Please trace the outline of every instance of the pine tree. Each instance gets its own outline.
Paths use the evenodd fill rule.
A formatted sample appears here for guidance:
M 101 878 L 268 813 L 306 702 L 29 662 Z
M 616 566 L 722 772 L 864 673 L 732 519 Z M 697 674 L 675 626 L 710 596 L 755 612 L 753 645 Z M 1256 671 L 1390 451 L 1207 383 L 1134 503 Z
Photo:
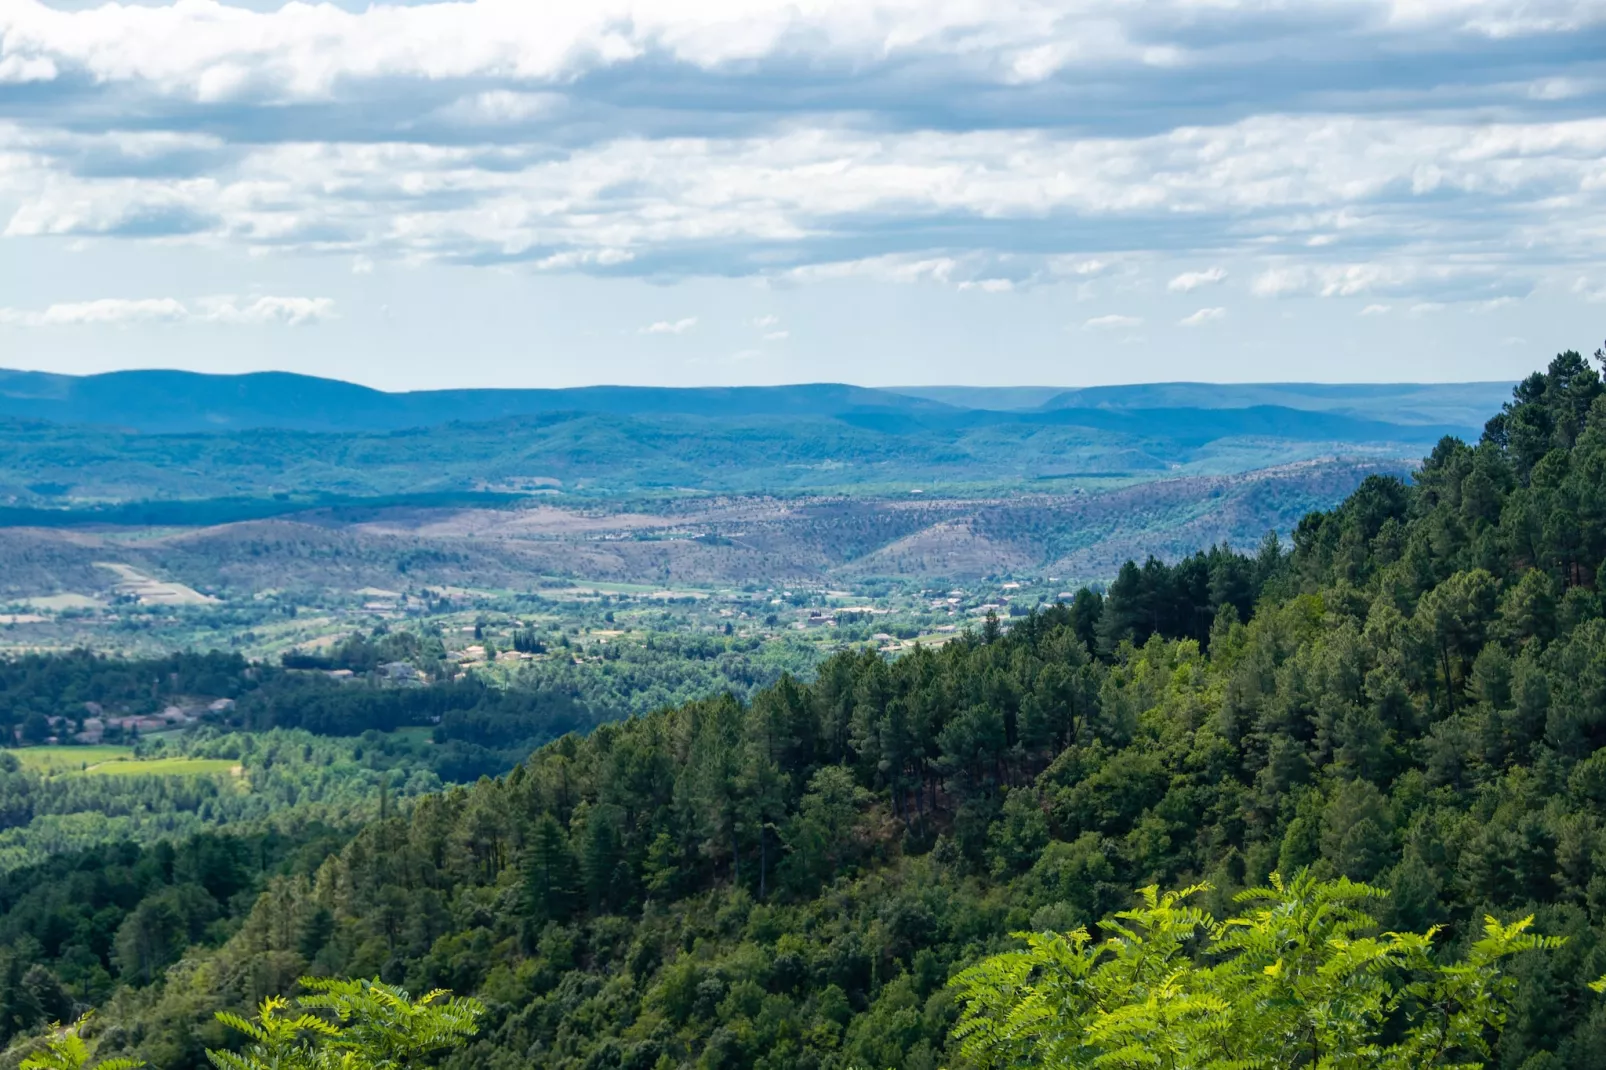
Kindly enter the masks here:
M 533 826 L 522 869 L 522 902 L 526 916 L 542 921 L 561 920 L 569 916 L 573 909 L 576 889 L 577 864 L 566 833 L 551 814 L 543 813 Z

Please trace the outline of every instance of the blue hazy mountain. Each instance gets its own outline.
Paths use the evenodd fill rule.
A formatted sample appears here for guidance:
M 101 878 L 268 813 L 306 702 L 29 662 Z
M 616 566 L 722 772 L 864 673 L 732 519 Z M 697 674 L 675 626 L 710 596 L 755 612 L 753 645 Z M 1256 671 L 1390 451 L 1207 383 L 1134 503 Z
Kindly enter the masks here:
M 1471 409 L 1484 384 L 1360 386 L 1162 384 L 1072 391 L 937 388 L 927 396 L 840 384 L 728 388 L 592 387 L 556 390 L 456 390 L 391 393 L 341 381 L 281 373 L 222 376 L 170 371 L 130 371 L 83 377 L 0 371 L 0 506 L 11 509 L 119 509 L 129 502 L 211 501 L 198 515 L 251 516 L 313 502 L 527 492 L 804 494 L 905 492 L 916 487 L 974 493 L 1053 491 L 1054 481 L 1232 475 L 1280 465 L 1345 458 L 1406 464 L 1446 434 L 1474 439 L 1493 404 Z M 31 522 L 21 513 L 0 523 Z
M 814 416 L 883 409 L 916 413 L 946 409 L 941 403 L 894 393 L 840 384 L 805 384 L 789 386 L 672 388 L 600 386 L 565 389 L 476 389 L 386 392 L 347 382 L 281 372 L 217 375 L 161 370 L 122 371 L 81 377 L 37 372 L 0 370 L 0 416 L 64 424 L 87 424 L 150 432 L 229 431 L 268 428 L 309 431 L 387 431 L 457 422 L 480 422 L 557 412 L 634 416 L 683 415 L 711 417 Z
M 1397 424 L 1444 425 L 1478 428 L 1511 397 L 1512 381 L 1430 384 L 1331 384 L 1309 383 L 1232 384 L 1180 382 L 1081 388 L 1062 392 L 1042 402 L 1040 408 L 1051 410 L 1094 408 L 1117 409 L 1197 408 L 1230 409 L 1270 406 L 1307 411 L 1332 413 Z
M 939 386 L 890 388 L 895 392 L 958 408 L 1021 412 L 1025 411 L 1093 408 L 1154 410 L 1186 408 L 1233 409 L 1272 406 L 1308 411 L 1336 413 L 1389 423 L 1478 427 L 1510 397 L 1511 381 L 1426 384 L 1219 383 L 1181 382 L 1105 386 L 1070 389 L 1044 386 L 1000 387 Z
M 884 430 L 1041 421 L 1128 430 L 1140 424 L 1167 437 L 1266 435 L 1304 440 L 1421 441 L 1438 431 L 1473 432 L 1510 392 L 1508 383 L 1412 384 L 1242 384 L 1164 383 L 1065 390 L 1052 387 L 938 387 L 877 389 L 829 383 L 763 387 L 656 387 L 600 386 L 565 389 L 476 389 L 388 392 L 337 380 L 277 372 L 225 375 L 155 370 L 125 371 L 86 376 L 0 370 L 0 416 L 48 423 L 93 425 L 150 433 L 226 432 L 268 428 L 303 431 L 376 432 L 562 413 L 579 413 L 642 418 L 677 416 L 731 419 L 762 417 L 851 417 Z

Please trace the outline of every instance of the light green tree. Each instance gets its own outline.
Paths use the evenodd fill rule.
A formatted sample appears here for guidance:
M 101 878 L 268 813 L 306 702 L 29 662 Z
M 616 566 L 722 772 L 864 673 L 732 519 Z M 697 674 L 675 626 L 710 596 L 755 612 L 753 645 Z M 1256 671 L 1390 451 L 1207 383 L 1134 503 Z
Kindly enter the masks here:
M 438 990 L 413 1000 L 405 990 L 376 981 L 303 978 L 301 985 L 311 993 L 292 1000 L 275 996 L 262 1001 L 254 1021 L 221 1011 L 216 1018 L 249 1037 L 250 1045 L 242 1052 L 208 1051 L 207 1056 L 218 1070 L 409 1070 L 434 1053 L 461 1045 L 474 1034 L 483 1006 L 477 1001 Z
M 87 1012 L 69 1027 L 53 1025 L 43 1042 L 42 1048 L 22 1060 L 18 1070 L 83 1070 L 90 1066 L 91 1050 L 82 1036 L 83 1029 L 90 1016 Z M 142 1061 L 126 1058 L 112 1058 L 99 1061 L 93 1065 L 93 1070 L 135 1070 L 145 1065 Z
M 952 981 L 964 1006 L 953 1035 L 966 1061 L 989 1070 L 1088 1068 L 1116 1070 L 1418 1070 L 1480 1067 L 1505 1020 L 1515 983 L 1502 973 L 1503 960 L 1518 952 L 1558 947 L 1561 940 L 1530 934 L 1531 917 L 1508 925 L 1490 918 L 1462 961 L 1442 961 L 1434 948 L 1436 933 L 1382 933 L 1363 905 L 1387 893 L 1346 879 L 1319 882 L 1303 872 L 1286 883 L 1274 873 L 1269 887 L 1240 894 L 1241 914 L 1221 922 L 1190 902 L 1206 885 L 1161 894 L 1155 886 L 1143 890 L 1141 905 L 1103 922 L 1097 942 L 1084 928 L 1065 934 L 1021 934 L 1027 949 L 990 957 Z

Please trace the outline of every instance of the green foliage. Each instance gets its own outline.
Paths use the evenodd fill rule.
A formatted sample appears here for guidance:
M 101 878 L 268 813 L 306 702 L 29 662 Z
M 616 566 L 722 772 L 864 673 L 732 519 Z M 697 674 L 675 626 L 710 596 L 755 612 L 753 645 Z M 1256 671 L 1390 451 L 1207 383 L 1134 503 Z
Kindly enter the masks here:
M 1097 941 L 1083 927 L 1066 934 L 1017 934 L 1029 948 L 988 958 L 952 979 L 964 1006 L 955 1034 L 961 1055 L 981 1068 L 1161 1067 L 1170 1070 L 1243 1070 L 1297 1066 L 1353 1070 L 1481 1066 L 1512 1005 L 1516 983 L 1502 972 L 1503 960 L 1521 951 L 1560 948 L 1562 940 L 1531 935 L 1532 916 L 1505 926 L 1490 917 L 1463 961 L 1443 963 L 1433 954 L 1436 932 L 1378 934 L 1376 920 L 1360 908 L 1386 891 L 1344 879 L 1320 881 L 1303 871 L 1286 884 L 1274 873 L 1269 887 L 1241 892 L 1234 900 L 1248 909 L 1223 921 L 1191 903 L 1208 885 L 1161 894 L 1154 885 L 1142 891 L 1142 905 L 1102 921 Z
M 29 715 L 84 717 L 84 704 L 91 701 L 122 714 L 141 715 L 158 713 L 169 703 L 184 696 L 205 695 L 215 698 L 236 698 L 253 686 L 245 660 L 238 655 L 218 653 L 197 654 L 187 653 L 135 661 L 101 657 L 85 650 L 54 654 L 29 654 L 0 660 L 0 725 L 21 725 Z
M 337 827 L 358 825 L 377 812 L 382 792 L 403 801 L 440 789 L 443 781 L 432 769 L 439 757 L 428 743 L 390 734 L 369 733 L 357 738 L 333 738 L 280 729 L 246 735 L 204 728 L 173 744 L 142 748 L 151 761 L 106 763 L 85 776 L 76 763 L 51 775 L 35 770 L 32 749 L 0 755 L 0 873 L 41 863 L 52 856 L 124 841 L 141 844 L 181 838 L 224 825 L 241 834 L 263 827 L 294 828 L 315 822 Z M 94 749 L 63 747 L 51 753 L 64 766 L 74 750 L 82 750 L 90 762 L 105 760 Z M 197 768 L 220 770 L 212 775 L 156 775 L 166 770 L 190 771 Z
M 20 1061 L 18 1070 L 137 1070 L 145 1065 L 142 1061 L 128 1058 L 109 1058 L 91 1062 L 91 1050 L 81 1034 L 90 1017 L 87 1012 L 69 1027 L 63 1027 L 58 1023 L 54 1024 L 36 1050 Z
M 774 684 L 784 675 L 809 676 L 822 658 L 817 647 L 804 641 L 785 638 L 773 641 L 671 634 L 651 634 L 639 641 L 616 640 L 592 651 L 600 654 L 600 661 L 578 664 L 564 656 L 524 663 L 514 678 L 516 688 L 537 695 L 572 695 L 579 704 L 603 717 L 642 715 L 667 706 L 681 705 L 712 694 L 730 692 L 746 699 Z
M 400 630 L 366 636 L 359 632 L 348 636 L 322 654 L 287 652 L 280 659 L 285 668 L 325 670 L 341 669 L 362 674 L 376 672 L 386 663 L 408 662 L 428 672 L 438 673 L 446 658 L 446 651 L 439 637 Z
M 478 678 L 455 680 L 442 676 L 427 686 L 388 686 L 378 668 L 388 659 L 432 669 L 441 668 L 440 640 L 401 631 L 373 637 L 353 636 L 338 646 L 333 657 L 371 674 L 361 680 L 342 683 L 319 672 L 250 664 L 236 654 L 181 654 L 163 658 L 129 659 L 103 657 L 86 651 L 0 659 L 0 734 L 20 729 L 27 739 L 30 724 L 42 726 L 37 733 L 74 734 L 91 716 L 101 719 L 109 741 L 133 735 L 117 723 L 120 719 L 157 713 L 171 703 L 230 699 L 232 709 L 206 714 L 210 723 L 251 730 L 300 729 L 324 736 L 357 736 L 369 731 L 389 732 L 407 726 L 434 726 L 440 745 L 429 756 L 430 765 L 445 780 L 468 780 L 505 771 L 534 746 L 616 714 L 610 707 L 592 708 L 570 688 L 545 686 L 533 678 L 528 686 L 495 688 Z
M 303 978 L 300 983 L 310 994 L 291 999 L 274 995 L 263 1000 L 253 1021 L 225 1011 L 215 1016 L 250 1041 L 244 1051 L 207 1051 L 207 1057 L 218 1070 L 405 1070 L 444 1050 L 460 1046 L 474 1033 L 484 1008 L 477 1000 L 457 998 L 440 989 L 415 999 L 402 989 L 374 980 L 343 981 L 334 979 Z

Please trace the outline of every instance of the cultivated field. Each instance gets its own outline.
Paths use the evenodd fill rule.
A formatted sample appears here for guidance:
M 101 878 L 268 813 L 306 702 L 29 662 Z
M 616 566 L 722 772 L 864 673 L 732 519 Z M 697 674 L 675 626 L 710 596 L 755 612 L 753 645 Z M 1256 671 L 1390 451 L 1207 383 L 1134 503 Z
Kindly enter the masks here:
M 130 565 L 110 562 L 94 562 L 96 566 L 110 571 L 119 577 L 114 589 L 117 594 L 133 597 L 143 605 L 194 605 L 215 604 L 218 600 L 198 592 L 185 584 L 160 580 Z
M 239 776 L 243 769 L 237 762 L 227 759 L 180 758 L 168 758 L 112 760 L 91 766 L 84 771 L 86 775 L 109 776 L 215 776 L 229 774 Z
M 118 746 L 87 746 L 42 746 L 6 749 L 5 753 L 13 755 L 23 767 L 48 775 L 79 772 L 89 767 L 115 761 L 128 761 L 133 759 L 133 748 Z
M 7 749 L 25 767 L 49 776 L 75 775 L 118 776 L 211 776 L 241 773 L 239 764 L 228 759 L 174 758 L 139 759 L 135 757 L 133 748 L 118 746 L 41 746 Z

